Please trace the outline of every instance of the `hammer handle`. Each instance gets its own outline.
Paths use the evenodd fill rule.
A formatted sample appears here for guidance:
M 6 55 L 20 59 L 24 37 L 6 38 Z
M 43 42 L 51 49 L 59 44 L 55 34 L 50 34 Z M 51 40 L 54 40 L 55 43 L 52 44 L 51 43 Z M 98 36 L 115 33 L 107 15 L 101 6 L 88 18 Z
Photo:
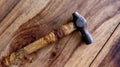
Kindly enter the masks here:
M 3 58 L 5 59 L 0 60 L 0 64 L 2 61 L 3 64 L 7 66 L 13 64 L 14 64 L 15 60 L 18 59 L 16 60 L 21 60 L 21 57 L 23 60 L 22 56 L 23 57 L 32 53 L 40 49 L 41 49 L 49 44 L 54 42 L 63 37 L 70 34 L 71 33 L 77 29 L 75 28 L 73 22 L 70 22 L 70 23 L 63 25 L 58 29 L 51 32 L 47 35 L 30 44 L 25 47 L 21 49 L 16 52 L 13 52 L 10 56 Z
M 52 43 L 65 36 L 68 35 L 76 29 L 73 24 L 73 22 L 71 22 L 67 24 L 62 26 L 58 29 L 53 31 L 44 37 L 43 37 L 36 41 L 23 48 L 26 52 L 28 54 L 30 54 L 46 46 L 51 43 Z

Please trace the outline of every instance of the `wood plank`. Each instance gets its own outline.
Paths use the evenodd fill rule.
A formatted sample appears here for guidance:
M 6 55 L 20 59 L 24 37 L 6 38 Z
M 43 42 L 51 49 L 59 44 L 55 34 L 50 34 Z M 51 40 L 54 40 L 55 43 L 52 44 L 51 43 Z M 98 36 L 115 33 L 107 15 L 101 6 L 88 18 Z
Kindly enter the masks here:
M 64 67 L 62 66 L 69 67 L 88 67 L 95 57 L 100 50 L 104 45 L 106 41 L 107 41 L 114 30 L 119 23 L 120 17 L 120 10 L 119 12 L 120 5 L 120 1 L 118 0 L 74 0 L 76 1 L 70 0 L 44 0 L 46 1 L 40 0 L 35 0 L 37 1 L 31 0 L 21 0 L 19 4 L 13 9 L 5 19 L 1 22 L 0 27 L 0 45 L 2 45 L 0 48 L 0 57 L 8 55 L 11 52 L 15 51 L 29 44 L 34 41 L 50 32 L 52 30 L 57 28 L 61 25 L 66 23 L 72 19 L 72 15 L 71 14 L 76 11 L 77 11 L 87 19 L 88 23 L 88 28 L 92 34 L 94 38 L 95 42 L 93 45 L 88 46 L 81 42 L 81 35 L 77 32 L 76 32 L 45 48 L 37 52 L 32 54 L 28 57 L 29 61 L 22 61 L 25 62 L 22 66 L 29 67 L 35 67 L 33 66 L 40 67 L 38 66 L 45 67 Z
M 118 28 L 117 26 L 117 30 L 114 31 L 116 32 L 114 32 L 109 40 L 103 48 L 102 50 L 98 55 L 91 65 L 91 67 L 99 67 L 97 66 L 102 67 L 107 67 L 105 66 L 110 67 L 119 67 L 120 65 L 120 23 Z

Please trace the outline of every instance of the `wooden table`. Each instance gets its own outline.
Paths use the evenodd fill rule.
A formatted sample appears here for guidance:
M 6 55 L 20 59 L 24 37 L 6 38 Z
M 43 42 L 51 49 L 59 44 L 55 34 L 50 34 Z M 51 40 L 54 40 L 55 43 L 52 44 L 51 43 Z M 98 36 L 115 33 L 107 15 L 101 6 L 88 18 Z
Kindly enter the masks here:
M 94 39 L 94 43 L 90 45 L 87 45 L 82 42 L 80 33 L 77 31 L 68 36 L 65 37 L 57 42 L 46 47 L 30 55 L 30 57 L 31 61 L 27 61 L 23 66 L 28 67 L 90 67 L 120 67 L 120 0 L 0 0 L 0 57 L 8 55 L 12 52 L 17 50 L 35 41 L 41 37 L 47 34 L 51 31 L 72 20 L 72 16 L 71 14 L 76 11 L 77 11 L 86 18 L 88 26 L 89 31 L 91 32 Z

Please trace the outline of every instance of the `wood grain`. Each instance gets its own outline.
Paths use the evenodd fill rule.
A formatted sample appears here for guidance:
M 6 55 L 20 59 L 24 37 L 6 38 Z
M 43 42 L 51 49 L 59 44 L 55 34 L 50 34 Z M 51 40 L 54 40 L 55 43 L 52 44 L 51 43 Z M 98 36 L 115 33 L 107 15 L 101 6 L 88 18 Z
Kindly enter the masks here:
M 2 58 L 2 56 L 6 56 L 15 51 L 37 40 L 48 33 L 66 23 L 72 20 L 72 13 L 76 11 L 77 11 L 86 18 L 88 22 L 87 24 L 89 29 L 93 36 L 95 41 L 93 45 L 89 45 L 89 46 L 84 44 L 81 39 L 81 34 L 78 32 L 76 32 L 45 48 L 40 50 L 37 52 L 32 54 L 28 57 L 29 61 L 22 61 L 25 62 L 22 66 L 29 67 L 35 67 L 33 66 L 40 67 L 89 67 L 94 61 L 96 57 L 105 45 L 107 45 L 106 43 L 113 33 L 116 28 L 120 22 L 120 0 L 74 0 L 76 1 L 70 0 L 19 0 L 21 1 L 13 0 L 8 3 L 10 4 L 2 4 L 7 2 L 5 1 L 7 0 L 1 0 L 0 4 L 1 10 L 3 7 L 1 6 L 7 6 L 9 7 L 4 7 L 4 10 L 0 12 L 0 16 L 1 20 L 0 25 L 0 58 Z M 12 7 L 8 8 L 10 7 L 7 5 L 12 5 Z M 98 60 L 102 61 L 102 58 Z M 108 55 L 109 57 L 109 52 Z M 98 65 L 100 64 L 99 62 Z M 102 62 L 101 65 L 103 64 Z
M 103 48 L 94 61 L 91 65 L 91 67 L 99 67 L 97 66 L 102 67 L 107 67 L 105 66 L 110 67 L 119 67 L 120 65 L 119 61 L 120 63 L 120 55 L 119 57 L 120 53 L 120 23 L 117 28 L 114 33 L 113 33 L 111 37 Z
M 1 33 L 0 40 L 0 44 L 4 45 L 2 46 L 1 47 L 0 52 L 3 51 L 4 51 L 3 48 L 5 48 L 7 44 L 10 44 L 11 40 L 10 42 L 11 39 L 13 41 L 17 39 L 13 39 L 18 35 L 15 35 L 15 32 L 17 32 L 18 28 L 31 18 L 35 16 L 36 14 L 37 13 L 43 9 L 44 6 L 45 8 L 45 5 L 49 2 L 47 1 L 43 2 L 45 1 L 37 1 L 39 2 L 35 1 L 27 0 L 26 1 L 22 0 L 23 1 L 19 1 L 21 2 L 17 4 L 17 5 L 12 12 L 10 12 L 8 16 L 0 23 L 0 35 Z M 20 42 L 21 39 L 18 39 L 22 37 L 21 36 L 17 37 L 18 40 L 16 41 Z M 25 43 L 23 45 L 29 41 L 31 40 L 29 40 L 25 41 L 24 39 Z M 5 53 L 10 53 L 6 51 L 8 51 L 8 50 L 4 50 L 7 52 Z M 24 38 L 23 36 L 22 39 L 28 38 L 26 37 Z M 11 45 L 8 45 L 7 49 L 8 48 L 9 50 L 9 46 Z M 31 5 L 32 2 L 33 5 Z M 32 40 L 34 39 L 33 37 Z M 40 6 L 41 6 L 40 8 L 39 6 Z M 38 10 L 38 6 L 39 8 Z M 2 55 L 4 55 L 3 53 Z M 20 44 L 19 45 L 20 47 Z
M 9 1 L 5 0 L 1 0 L 0 3 L 0 11 L 1 9 L 0 14 L 0 23 L 8 14 L 9 13 L 10 13 L 14 7 L 15 7 L 18 2 L 19 4 L 19 0 L 7 0 Z

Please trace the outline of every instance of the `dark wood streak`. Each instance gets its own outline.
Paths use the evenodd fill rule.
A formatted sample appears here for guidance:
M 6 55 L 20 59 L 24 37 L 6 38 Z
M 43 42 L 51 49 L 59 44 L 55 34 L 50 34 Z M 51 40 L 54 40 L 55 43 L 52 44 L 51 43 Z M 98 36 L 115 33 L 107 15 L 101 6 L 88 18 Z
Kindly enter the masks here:
M 118 40 L 117 38 L 117 41 L 115 43 L 111 48 L 109 52 L 105 58 L 104 59 L 99 66 L 100 67 L 105 67 L 107 65 L 111 67 L 119 67 L 120 65 L 120 36 Z
M 1 9 L 0 16 L 0 24 L 3 19 L 4 21 L 4 19 L 12 10 L 13 9 L 14 9 L 16 5 L 21 1 L 19 0 L 11 0 L 11 2 L 7 1 L 4 3 L 7 3 L 2 6 L 0 6 L 1 7 L 0 11 Z M 2 10 L 3 7 L 7 7 L 3 9 Z

